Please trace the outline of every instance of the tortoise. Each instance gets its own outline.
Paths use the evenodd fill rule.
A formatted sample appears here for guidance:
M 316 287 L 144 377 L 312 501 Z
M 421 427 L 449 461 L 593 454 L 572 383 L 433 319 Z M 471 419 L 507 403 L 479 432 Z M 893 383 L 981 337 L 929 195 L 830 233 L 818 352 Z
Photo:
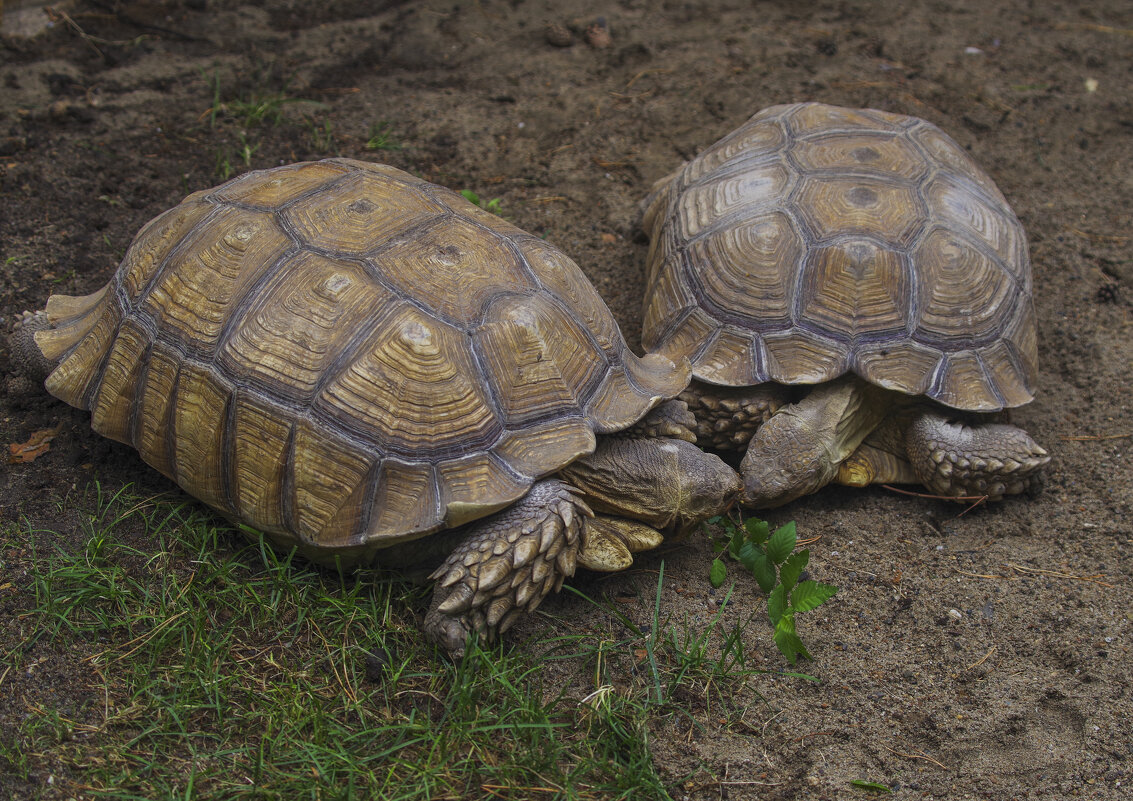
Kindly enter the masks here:
M 1038 368 L 1030 262 L 1023 227 L 993 182 L 954 141 L 930 122 L 894 113 L 803 103 L 768 107 L 658 183 L 643 204 L 642 225 L 650 239 L 642 343 L 651 352 L 692 361 L 694 380 L 682 396 L 698 420 L 698 442 L 713 449 L 747 450 L 739 467 L 745 484 L 742 504 L 758 508 L 779 506 L 834 482 L 857 487 L 877 482 L 920 483 L 941 496 L 998 498 L 1036 489 L 1049 456 L 1025 431 L 1001 421 L 999 411 L 1031 402 Z
M 333 158 L 257 171 L 191 196 L 141 229 L 109 284 L 87 297 L 54 296 L 12 334 L 13 361 L 41 379 L 53 396 L 91 413 L 94 431 L 137 448 L 143 460 L 222 515 L 261 531 L 271 543 L 325 564 L 405 566 L 442 555 L 424 633 L 453 655 L 461 655 L 470 633 L 492 640 L 575 572 L 576 566 L 611 572 L 631 565 L 633 554 L 730 507 L 741 487 L 733 469 L 693 445 L 692 417 L 675 397 L 689 380 L 688 363 L 630 351 L 611 313 L 577 265 L 557 249 L 447 190 L 385 165 Z

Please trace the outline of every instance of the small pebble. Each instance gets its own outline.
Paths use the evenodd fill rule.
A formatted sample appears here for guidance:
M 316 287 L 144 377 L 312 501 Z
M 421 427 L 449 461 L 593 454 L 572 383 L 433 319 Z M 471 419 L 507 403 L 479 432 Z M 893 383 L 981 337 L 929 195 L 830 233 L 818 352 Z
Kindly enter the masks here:
M 604 18 L 600 18 L 592 23 L 586 28 L 585 35 L 586 40 L 589 45 L 597 49 L 608 48 L 612 43 L 612 38 L 609 32 L 606 22 Z
M 958 621 L 962 619 L 963 615 L 958 609 L 953 608 L 949 610 L 948 615 L 953 619 Z
M 569 29 L 560 23 L 556 22 L 548 22 L 544 29 L 544 37 L 546 42 L 555 47 L 568 47 L 572 45 L 574 40 L 573 35 Z

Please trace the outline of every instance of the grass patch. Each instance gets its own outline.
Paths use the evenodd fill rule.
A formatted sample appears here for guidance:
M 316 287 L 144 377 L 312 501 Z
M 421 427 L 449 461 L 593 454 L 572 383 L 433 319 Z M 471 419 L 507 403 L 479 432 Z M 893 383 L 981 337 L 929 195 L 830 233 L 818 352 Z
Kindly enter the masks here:
M 673 716 L 690 717 L 688 700 L 716 720 L 761 700 L 744 683 L 757 672 L 743 648 L 742 624 L 727 632 L 718 613 L 706 631 L 662 617 L 659 579 L 649 626 L 637 626 L 610 602 L 595 601 L 614 636 L 568 636 L 470 651 L 459 665 L 442 660 L 416 631 L 428 591 L 399 577 L 364 571 L 336 575 L 281 556 L 260 542 L 248 544 L 197 506 L 94 491 L 76 538 L 11 523 L 0 529 L 0 573 L 27 577 L 17 596 L 18 639 L 0 642 L 0 694 L 12 693 L 0 721 L 0 789 L 6 773 L 30 798 L 223 799 L 670 798 L 668 789 L 685 777 L 659 774 L 650 751 L 650 727 Z

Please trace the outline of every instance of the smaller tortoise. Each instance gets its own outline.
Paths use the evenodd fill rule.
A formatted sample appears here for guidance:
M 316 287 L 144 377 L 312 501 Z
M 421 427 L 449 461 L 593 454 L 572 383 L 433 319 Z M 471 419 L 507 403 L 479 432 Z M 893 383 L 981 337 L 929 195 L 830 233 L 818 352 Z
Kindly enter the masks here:
M 890 113 L 809 103 L 767 108 L 656 185 L 644 204 L 643 229 L 650 236 L 642 343 L 647 350 L 693 363 L 694 382 L 682 396 L 698 419 L 698 441 L 704 448 L 743 449 L 744 504 L 758 508 L 781 505 L 833 482 L 856 486 L 877 482 L 920 483 L 942 496 L 994 499 L 1033 489 L 1049 456 L 1023 430 L 995 420 L 990 414 L 1030 402 L 1038 370 L 1031 270 L 1022 226 L 990 178 L 945 133 L 926 121 Z
M 641 359 L 630 352 L 612 315 L 578 267 L 558 250 L 446 190 L 387 166 L 335 159 L 254 172 L 188 198 L 141 229 L 109 284 L 89 297 L 51 296 L 45 311 L 26 319 L 13 336 L 13 359 L 63 401 L 90 411 L 95 431 L 136 448 L 145 461 L 223 515 L 260 530 L 275 544 L 322 563 L 403 565 L 444 556 L 424 631 L 455 656 L 473 632 L 492 640 L 582 566 L 598 570 L 625 569 L 637 552 L 730 507 L 741 487 L 734 470 L 694 446 L 688 409 L 673 398 L 689 381 L 688 366 L 655 354 Z

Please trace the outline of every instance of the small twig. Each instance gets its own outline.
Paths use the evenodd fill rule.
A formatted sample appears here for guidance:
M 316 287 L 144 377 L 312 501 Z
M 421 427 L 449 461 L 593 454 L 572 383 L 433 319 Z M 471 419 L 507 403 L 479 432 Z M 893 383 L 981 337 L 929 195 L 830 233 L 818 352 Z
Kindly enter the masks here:
M 956 517 L 958 518 L 963 516 L 973 509 L 989 500 L 989 496 L 985 495 L 977 496 L 947 496 L 903 490 L 888 484 L 880 485 L 884 488 L 897 493 L 922 498 L 960 502 L 973 501 L 970 505 L 962 511 Z
M 998 647 L 997 645 L 994 645 L 983 657 L 976 662 L 968 666 L 964 670 L 970 670 L 983 664 L 991 655 L 997 651 Z
M 857 567 L 845 567 L 829 560 L 823 564 L 849 572 L 861 573 L 876 579 L 879 578 L 878 574 L 868 572 Z
M 894 754 L 909 759 L 919 759 L 927 761 L 947 771 L 947 767 L 940 762 L 926 755 L 922 752 L 918 754 L 906 753 L 898 751 L 883 745 L 882 747 Z
M 1133 437 L 1133 434 L 1117 434 L 1115 435 L 1092 435 L 1070 436 L 1060 436 L 1059 438 L 1064 441 L 1105 441 L 1119 439 L 1123 439 Z
M 641 78 L 649 74 L 668 74 L 672 72 L 672 69 L 660 68 L 652 68 L 643 70 L 634 75 L 625 86 L 625 89 L 629 89 Z
M 995 579 L 1012 581 L 1014 580 L 1018 580 L 1018 577 L 989 574 L 978 574 L 957 570 L 956 572 L 965 576 L 987 579 Z
M 1133 29 L 1122 29 L 1094 23 L 1076 22 L 1056 22 L 1053 27 L 1057 30 L 1078 29 L 1088 30 L 1103 33 L 1120 35 L 1129 37 L 1133 37 Z
M 948 496 L 905 490 L 893 486 L 888 484 L 881 484 L 882 487 L 897 493 L 921 498 L 941 500 L 961 502 L 970 501 L 982 502 L 987 500 L 988 496 L 984 495 L 978 496 Z
M 1093 582 L 1111 589 L 1114 585 L 1100 580 L 1099 576 L 1104 574 L 1098 574 L 1095 576 L 1081 576 L 1055 571 L 1033 568 L 1007 563 L 1008 567 L 1019 572 L 1045 575 L 1060 578 Z

